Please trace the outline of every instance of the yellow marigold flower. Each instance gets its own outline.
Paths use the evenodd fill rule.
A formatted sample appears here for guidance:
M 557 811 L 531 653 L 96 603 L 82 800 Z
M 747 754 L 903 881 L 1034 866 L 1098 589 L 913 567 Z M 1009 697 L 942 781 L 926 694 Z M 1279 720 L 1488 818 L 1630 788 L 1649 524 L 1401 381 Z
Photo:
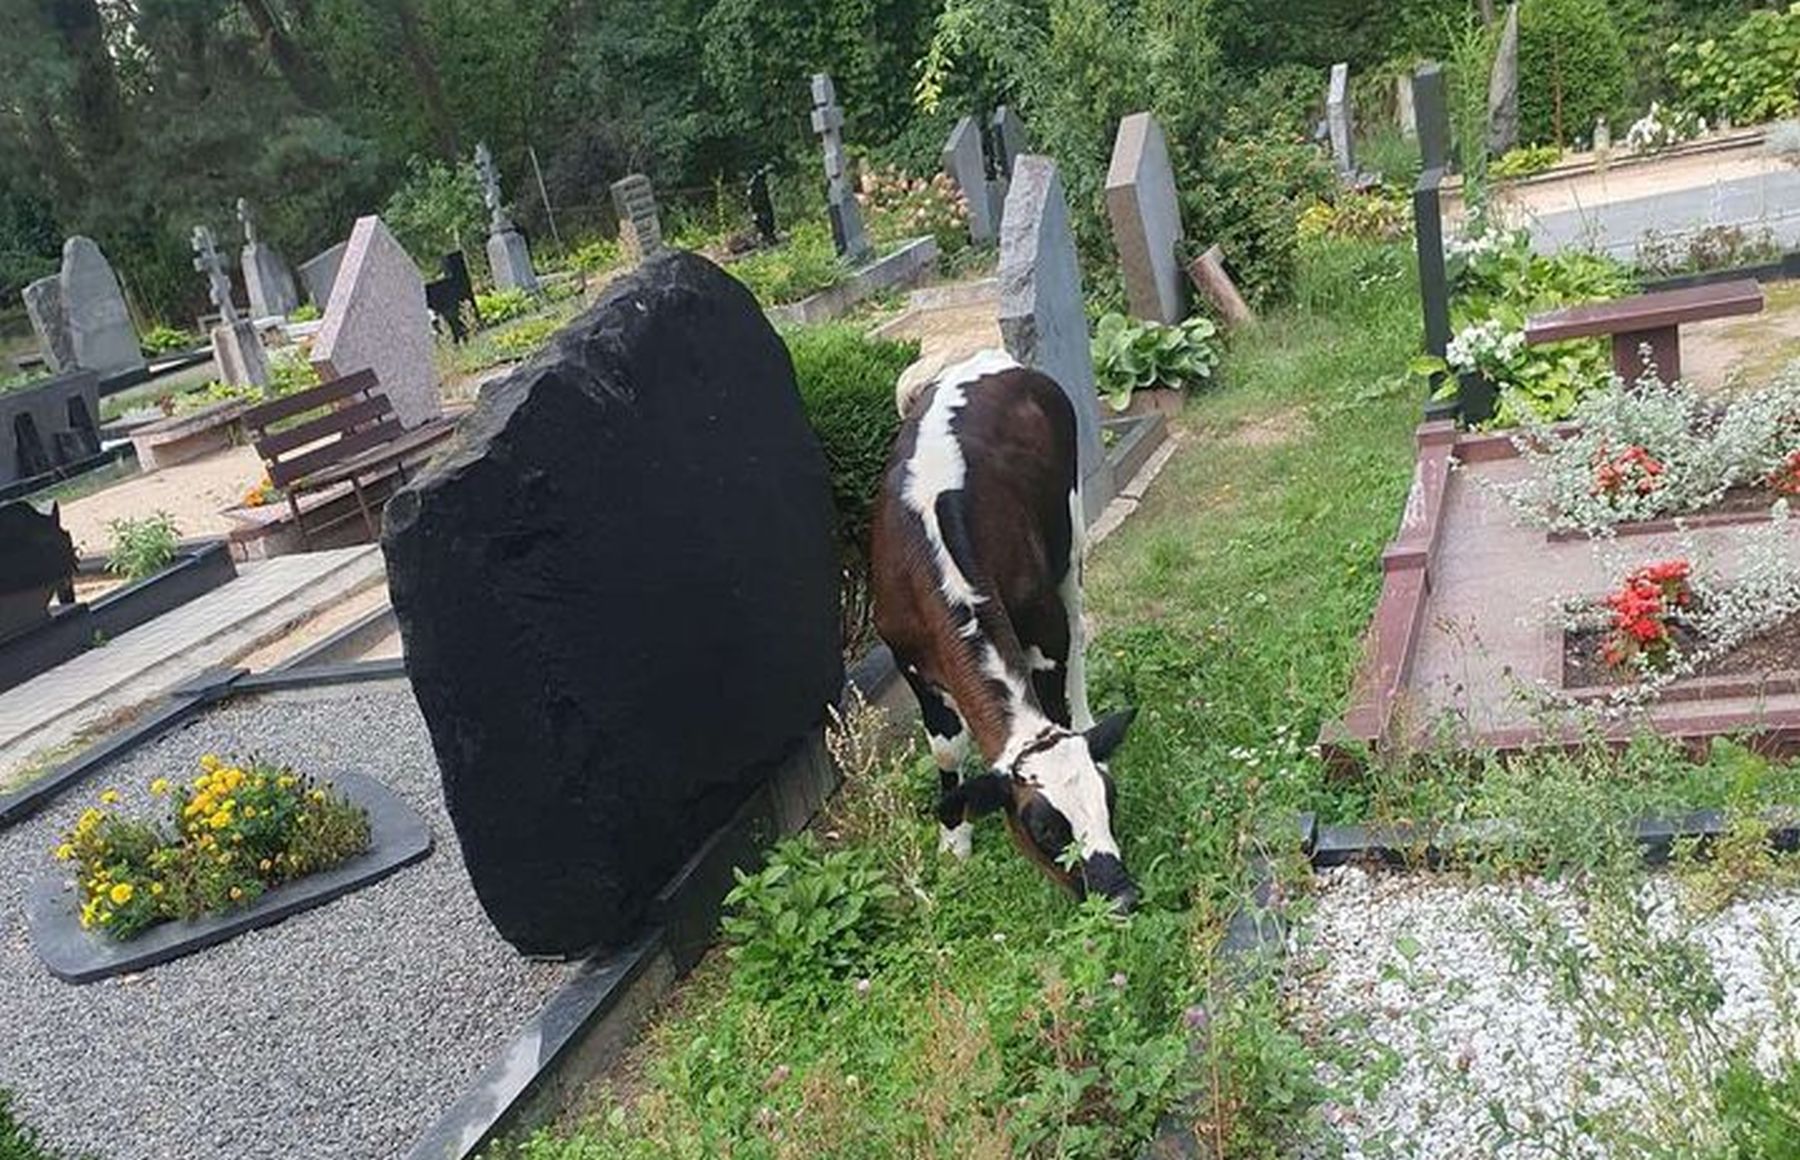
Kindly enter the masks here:
M 314 802 L 321 802 L 325 800 L 325 792 L 321 789 L 313 789 L 308 795 Z
M 247 819 L 256 817 L 256 812 L 254 807 L 247 804 L 242 809 L 242 816 Z
M 259 863 L 259 870 L 266 872 L 270 871 L 272 867 L 272 863 L 270 859 L 264 858 Z
M 75 852 L 72 844 L 65 842 L 56 847 L 55 856 L 58 860 L 69 860 L 73 857 Z
M 107 895 L 115 905 L 123 905 L 129 902 L 135 893 L 135 887 L 129 882 L 121 882 L 114 885 Z
M 164 796 L 170 791 L 170 782 L 165 778 L 155 778 L 149 785 L 150 792 L 154 795 L 159 796 Z
M 292 775 L 281 775 L 276 780 L 277 789 L 289 789 L 295 784 L 296 780 Z
M 164 885 L 160 882 L 153 882 L 150 887 L 150 891 L 153 896 L 160 896 L 164 891 Z
M 219 757 L 213 754 L 206 754 L 200 758 L 199 764 L 201 769 L 210 772 L 216 769 L 221 765 L 221 761 Z
M 118 800 L 119 795 L 116 789 L 109 788 L 101 793 L 99 799 L 102 804 L 115 804 Z
M 243 892 L 241 888 L 237 886 L 233 886 L 230 890 L 230 898 L 234 901 L 240 900 L 243 896 Z
M 208 824 L 215 830 L 221 830 L 228 826 L 232 819 L 228 810 L 222 810 L 211 815 L 207 820 Z

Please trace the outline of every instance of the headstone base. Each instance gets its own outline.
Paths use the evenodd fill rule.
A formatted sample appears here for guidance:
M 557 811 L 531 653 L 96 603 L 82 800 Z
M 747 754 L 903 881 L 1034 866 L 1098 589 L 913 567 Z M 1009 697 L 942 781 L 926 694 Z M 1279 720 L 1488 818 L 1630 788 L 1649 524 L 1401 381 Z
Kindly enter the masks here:
M 522 235 L 514 229 L 489 235 L 486 250 L 494 283 L 498 289 L 515 289 L 534 294 L 539 290 L 538 281 L 532 267 L 527 243 Z
M 270 370 L 266 352 L 254 325 L 245 319 L 216 327 L 211 332 L 216 362 L 222 379 L 230 385 L 264 387 L 270 380 Z

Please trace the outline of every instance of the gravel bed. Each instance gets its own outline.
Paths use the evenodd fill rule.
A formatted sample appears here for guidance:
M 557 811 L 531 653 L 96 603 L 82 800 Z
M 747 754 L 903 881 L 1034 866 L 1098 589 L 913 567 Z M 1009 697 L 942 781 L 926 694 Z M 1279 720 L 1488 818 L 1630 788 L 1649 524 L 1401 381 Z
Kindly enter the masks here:
M 1314 910 L 1290 938 L 1289 998 L 1297 1028 L 1313 1047 L 1317 1077 L 1334 1096 L 1322 1109 L 1330 1141 L 1309 1146 L 1303 1156 L 1497 1158 L 1607 1155 L 1595 1141 L 1573 1128 L 1575 1113 L 1630 1114 L 1636 1109 L 1669 1107 L 1667 1054 L 1646 1040 L 1582 1040 L 1577 1017 L 1555 997 L 1541 952 L 1516 958 L 1501 931 L 1534 929 L 1524 917 L 1541 903 L 1581 952 L 1593 949 L 1583 934 L 1583 902 L 1568 886 L 1540 881 L 1478 886 L 1450 875 L 1371 872 L 1350 866 L 1320 874 Z M 1754 1035 L 1759 1065 L 1768 1071 L 1798 1045 L 1783 1041 L 1775 990 L 1800 986 L 1800 892 L 1784 891 L 1732 905 L 1687 927 L 1680 916 L 1679 884 L 1661 875 L 1647 878 L 1639 896 L 1650 913 L 1649 929 L 1669 934 L 1685 929 L 1716 975 L 1724 1000 L 1710 1024 L 1726 1043 Z M 1529 1110 L 1541 1113 L 1545 1130 L 1510 1139 L 1498 1130 L 1494 1107 L 1504 1108 L 1516 1126 Z M 1777 945 L 1778 978 L 1770 978 L 1770 945 Z
M 570 967 L 525 961 L 494 933 L 472 891 L 442 799 L 436 763 L 410 689 L 386 685 L 271 695 L 224 706 L 131 753 L 33 819 L 0 832 L 0 1085 L 16 1093 L 16 1112 L 58 1149 L 99 1160 L 371 1159 L 401 1156 L 564 979 Z M 154 776 L 187 777 L 203 753 L 259 755 L 329 779 L 335 770 L 354 769 L 381 780 L 429 823 L 437 846 L 428 858 L 352 895 L 148 972 L 77 987 L 53 979 L 30 950 L 24 902 L 28 882 L 50 867 L 57 838 L 105 786 L 119 789 L 123 808 L 149 808 L 148 783 Z

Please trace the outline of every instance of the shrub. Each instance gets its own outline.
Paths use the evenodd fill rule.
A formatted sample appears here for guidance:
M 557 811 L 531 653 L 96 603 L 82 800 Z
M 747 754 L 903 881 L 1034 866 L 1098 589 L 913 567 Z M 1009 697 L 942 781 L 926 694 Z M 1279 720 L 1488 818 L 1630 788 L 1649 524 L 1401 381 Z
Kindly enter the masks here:
M 915 178 L 897 169 L 865 170 L 857 199 L 866 212 L 870 234 L 883 243 L 895 243 L 927 233 L 936 239 L 941 257 L 949 259 L 969 246 L 967 201 L 946 173 L 939 172 L 928 178 Z
M 513 360 L 527 358 L 545 345 L 563 324 L 562 320 L 553 318 L 527 320 L 494 335 L 492 341 L 493 350 L 504 360 Z
M 1621 39 L 1604 0 L 1526 0 L 1519 12 L 1519 131 L 1523 140 L 1554 142 L 1562 147 L 1588 137 L 1598 117 L 1612 118 L 1623 108 L 1632 70 Z
M 1364 192 L 1344 192 L 1337 195 L 1335 201 L 1314 203 L 1303 211 L 1297 220 L 1297 235 L 1304 240 L 1328 237 L 1369 241 L 1393 241 L 1407 236 L 1411 229 L 1411 206 L 1405 198 L 1382 187 Z
M 1792 115 L 1800 108 L 1800 2 L 1782 9 L 1766 8 L 1750 12 L 1726 37 L 1677 42 L 1668 49 L 1670 70 L 1683 110 L 1718 121 L 1752 124 Z
M 1686 235 L 1668 235 L 1654 229 L 1647 230 L 1639 237 L 1635 263 L 1644 274 L 1659 276 L 1733 268 L 1778 260 L 1782 252 L 1772 230 L 1765 226 L 1751 232 L 1740 226 L 1710 225 Z
M 568 265 L 573 269 L 583 273 L 598 273 L 618 267 L 623 261 L 622 247 L 615 239 L 596 238 L 584 243 L 569 255 Z
M 804 409 L 825 454 L 839 523 L 840 556 L 844 577 L 843 642 L 853 652 L 868 638 L 870 626 L 867 585 L 868 541 L 875 502 L 889 450 L 900 423 L 894 403 L 894 391 L 899 375 L 918 355 L 918 343 L 873 340 L 849 324 L 794 329 L 785 335 Z
M 824 222 L 815 220 L 795 224 L 788 231 L 786 240 L 779 247 L 756 251 L 730 263 L 725 270 L 746 285 L 764 306 L 796 301 L 837 284 L 847 273 L 845 265 L 837 256 L 829 228 Z
M 1115 410 L 1125 410 L 1135 390 L 1158 387 L 1182 390 L 1197 388 L 1209 381 L 1219 358 L 1216 326 L 1208 317 L 1196 315 L 1176 325 L 1129 319 L 1118 313 L 1110 313 L 1100 318 L 1091 346 L 1099 392 Z
M 178 546 L 179 533 L 172 517 L 167 512 L 157 511 L 154 515 L 140 519 L 120 518 L 107 522 L 112 539 L 107 567 L 108 571 L 129 581 L 140 580 L 160 572 L 173 560 Z
M 466 161 L 453 166 L 415 156 L 409 160 L 406 179 L 392 194 L 380 215 L 416 262 L 433 268 L 444 252 L 466 248 L 465 242 L 478 233 L 486 217 L 478 180 L 472 163 Z
M 175 350 L 184 350 L 197 345 L 198 339 L 190 331 L 158 324 L 140 336 L 140 346 L 146 355 L 152 356 Z
M 280 348 L 269 355 L 270 379 L 264 395 L 270 398 L 279 397 L 319 385 L 320 381 L 318 373 L 309 360 L 304 349 L 298 346 Z
M 1302 207 L 1327 199 L 1337 184 L 1321 152 L 1300 137 L 1273 131 L 1229 135 L 1214 144 L 1198 179 L 1183 189 L 1182 206 L 1191 236 L 1216 241 L 1221 246 L 1243 292 L 1253 304 L 1265 305 L 1285 297 L 1292 289 L 1298 251 L 1297 221 Z
M 476 294 L 476 307 L 484 325 L 497 325 L 523 316 L 531 312 L 535 304 L 530 294 L 515 287 Z
M 1687 111 L 1663 107 L 1659 102 L 1652 101 L 1647 112 L 1628 128 L 1625 144 L 1633 153 L 1648 154 L 1664 150 L 1706 132 L 1707 126 L 1705 119 Z
M 1493 162 L 1490 171 L 1494 177 L 1502 179 L 1523 177 L 1544 171 L 1554 166 L 1561 159 L 1563 151 L 1555 145 L 1545 145 L 1514 148 Z
M 722 932 L 734 944 L 728 952 L 736 964 L 732 983 L 762 1001 L 806 1005 L 827 1003 L 852 974 L 868 970 L 874 949 L 888 923 L 888 908 L 898 894 L 886 878 L 875 850 L 867 846 L 822 853 L 811 833 L 779 842 L 771 851 L 766 866 L 753 875 L 734 870 L 737 884 L 726 898 Z
M 288 321 L 294 323 L 301 323 L 319 320 L 323 316 L 320 308 L 312 302 L 306 302 L 301 304 L 288 314 Z
M 148 821 L 93 807 L 85 811 L 55 850 L 56 858 L 75 864 L 82 893 L 81 925 L 123 942 L 159 922 L 193 918 L 253 902 L 267 889 L 341 863 L 369 849 L 370 829 L 365 810 L 340 795 L 289 769 L 256 760 L 229 763 L 209 754 L 200 761 L 200 774 L 187 784 L 173 785 L 162 777 L 149 784 L 152 795 L 169 798 L 168 821 Z M 118 791 L 108 789 L 99 796 L 102 807 L 117 803 Z

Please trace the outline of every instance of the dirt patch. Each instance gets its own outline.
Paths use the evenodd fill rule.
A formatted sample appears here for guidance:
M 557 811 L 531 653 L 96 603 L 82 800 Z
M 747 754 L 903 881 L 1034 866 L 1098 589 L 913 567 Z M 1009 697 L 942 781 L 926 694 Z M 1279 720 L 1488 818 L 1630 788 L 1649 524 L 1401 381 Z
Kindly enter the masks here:
M 1800 617 L 1792 617 L 1695 669 L 1694 677 L 1776 674 L 1800 670 Z M 1606 664 L 1601 655 L 1608 629 L 1597 628 L 1564 633 L 1563 684 L 1564 689 L 1617 687 L 1637 683 L 1637 674 L 1634 669 Z M 1687 653 L 1705 644 L 1693 629 L 1679 623 L 1670 628 L 1678 649 Z
M 969 305 L 913 312 L 882 328 L 884 336 L 896 339 L 916 339 L 920 342 L 922 359 L 942 355 L 946 364 L 958 361 L 983 350 L 1000 349 L 1003 345 L 997 318 L 997 300 L 983 300 Z
M 1241 423 L 1225 435 L 1225 441 L 1236 445 L 1257 448 L 1278 446 L 1301 438 L 1311 430 L 1311 420 L 1302 408 L 1292 407 L 1261 416 Z
M 1709 391 L 1728 392 L 1760 386 L 1800 356 L 1800 281 L 1764 283 L 1765 309 L 1750 318 L 1719 319 L 1682 326 L 1681 335 L 1683 377 Z
M 62 524 L 74 539 L 77 551 L 84 555 L 106 555 L 112 538 L 107 526 L 113 519 L 140 519 L 167 511 L 183 538 L 225 536 L 234 526 L 220 513 L 240 502 L 244 494 L 264 478 L 264 468 L 254 449 L 247 446 L 233 448 L 146 474 L 131 476 L 94 494 L 61 505 Z

